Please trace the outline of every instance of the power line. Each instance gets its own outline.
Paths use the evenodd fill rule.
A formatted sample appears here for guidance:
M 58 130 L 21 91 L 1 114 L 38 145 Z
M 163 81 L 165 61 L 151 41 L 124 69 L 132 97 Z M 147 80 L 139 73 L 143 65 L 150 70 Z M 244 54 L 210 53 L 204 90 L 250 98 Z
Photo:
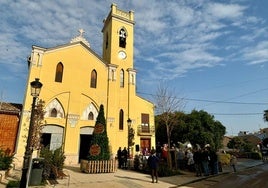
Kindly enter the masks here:
M 219 103 L 238 104 L 241 104 L 246 105 L 244 104 L 251 105 L 267 105 L 268 103 L 253 103 L 237 102 L 232 102 L 211 100 L 199 99 L 187 98 L 173 97 L 179 100 L 187 100 L 192 101 L 207 102 L 212 103 L 210 102 Z M 244 116 L 248 115 L 252 116 L 257 115 L 263 115 L 263 113 L 259 113 L 258 112 L 254 113 L 209 113 L 213 115 L 231 116 Z M 149 95 L 154 97 L 158 95 L 146 93 L 141 92 L 137 92 L 137 93 L 145 95 Z M 55 91 L 50 89 L 51 88 L 47 88 L 45 89 L 52 91 L 50 92 L 56 93 Z
M 176 98 L 179 100 L 197 101 L 200 102 L 217 103 L 233 104 L 238 105 L 268 105 L 268 103 L 264 103 L 248 102 L 244 102 L 226 101 L 211 100 L 201 99 L 187 98 L 173 97 Z M 251 116 L 262 115 L 264 114 L 259 112 L 256 112 L 252 113 L 211 113 L 209 114 L 220 116 Z M 155 97 L 158 95 L 146 93 L 141 92 L 137 92 L 137 93 L 145 95 L 149 95 Z
M 258 92 L 268 90 L 268 88 L 263 88 L 265 89 L 262 89 L 251 92 L 243 94 L 242 94 L 238 96 L 223 100 L 224 102 L 228 102 L 230 100 L 240 97 L 242 97 L 253 94 L 258 93 Z M 213 103 L 209 103 L 211 104 L 204 105 L 206 106 L 213 105 Z M 257 105 L 259 105 L 258 103 Z
M 231 101 L 215 100 L 198 99 L 190 98 L 185 98 L 173 97 L 181 100 L 195 101 L 202 102 L 217 103 L 233 104 L 244 105 L 268 105 L 268 103 L 264 103 L 250 102 L 241 102 Z M 141 92 L 137 92 L 137 93 L 145 95 L 149 95 L 154 97 L 158 96 L 157 95 L 146 93 Z
M 263 113 L 211 113 L 209 114 L 216 115 L 223 115 L 230 116 L 228 115 L 237 116 L 242 116 L 247 115 L 245 116 L 252 115 L 263 115 Z
M 187 98 L 183 98 L 186 100 L 192 101 L 207 102 L 212 103 L 210 102 L 215 103 L 220 103 L 231 104 L 246 105 L 268 105 L 268 103 L 264 103 L 248 102 L 243 102 L 227 101 L 223 101 L 211 100 L 199 99 Z

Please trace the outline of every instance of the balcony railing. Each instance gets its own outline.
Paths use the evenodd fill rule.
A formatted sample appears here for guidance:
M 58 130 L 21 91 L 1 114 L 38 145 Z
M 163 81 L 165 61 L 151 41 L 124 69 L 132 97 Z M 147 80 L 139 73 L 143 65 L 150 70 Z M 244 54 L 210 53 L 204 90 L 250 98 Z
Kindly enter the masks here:
M 139 125 L 137 128 L 137 134 L 141 136 L 144 135 L 152 136 L 155 132 L 155 127 L 153 126 L 146 125 L 148 126 L 143 125 Z

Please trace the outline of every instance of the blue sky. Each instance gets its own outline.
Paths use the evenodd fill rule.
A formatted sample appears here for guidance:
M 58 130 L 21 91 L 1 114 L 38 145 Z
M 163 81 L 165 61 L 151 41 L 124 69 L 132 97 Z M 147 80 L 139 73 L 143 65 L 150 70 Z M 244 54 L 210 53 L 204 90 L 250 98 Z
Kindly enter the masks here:
M 0 92 L 0 101 L 19 103 L 23 102 L 26 81 L 28 72 L 26 59 L 30 54 L 32 45 L 51 47 L 67 43 L 78 34 L 78 29 L 82 28 L 86 31 L 85 38 L 89 41 L 91 48 L 100 55 L 102 54 L 102 21 L 109 13 L 111 3 L 116 3 L 118 8 L 126 11 L 133 10 L 135 14 L 135 54 L 134 65 L 137 70 L 137 91 L 139 95 L 152 101 L 160 81 L 165 81 L 177 97 L 185 99 L 186 104 L 183 110 L 187 113 L 194 109 L 199 110 L 204 110 L 211 114 L 227 128 L 227 135 L 235 135 L 240 131 L 246 131 L 253 132 L 268 126 L 263 120 L 263 111 L 268 108 L 268 11 L 268 0 L 182 0 L 178 1 L 172 0 L 161 1 L 153 0 L 143 1 L 117 0 L 89 1 L 85 0 L 75 1 L 68 0 L 62 1 L 47 0 L 43 1 L 28 1 L 24 0 L 12 1 L 0 0 Z

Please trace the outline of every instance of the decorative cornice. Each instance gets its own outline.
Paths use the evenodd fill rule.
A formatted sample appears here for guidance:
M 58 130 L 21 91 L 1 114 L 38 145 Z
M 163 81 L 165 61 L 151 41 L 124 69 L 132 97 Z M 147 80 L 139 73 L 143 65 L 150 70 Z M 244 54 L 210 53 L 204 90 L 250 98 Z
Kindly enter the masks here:
M 90 47 L 90 46 L 89 42 L 85 39 L 83 35 L 85 32 L 83 29 L 79 29 L 79 31 L 78 29 L 79 35 L 73 38 L 70 42 L 71 43 L 80 42 L 81 41 L 82 42 L 89 47 Z

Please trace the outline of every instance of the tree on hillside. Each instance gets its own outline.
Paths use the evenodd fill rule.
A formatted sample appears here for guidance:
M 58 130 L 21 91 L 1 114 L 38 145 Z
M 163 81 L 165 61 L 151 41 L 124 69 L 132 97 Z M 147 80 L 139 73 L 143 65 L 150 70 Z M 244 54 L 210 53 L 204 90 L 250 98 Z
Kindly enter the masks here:
M 228 142 L 227 147 L 231 149 L 240 149 L 238 150 L 242 149 L 244 142 L 240 137 L 236 136 L 237 137 L 234 137 Z
M 264 114 L 263 117 L 264 121 L 268 122 L 268 110 L 264 110 Z
M 255 151 L 258 150 L 257 144 L 258 145 L 260 143 L 261 139 L 254 135 L 245 135 L 241 136 L 236 136 L 231 139 L 227 145 L 228 148 L 232 149 L 236 149 L 240 151 L 249 152 Z
M 108 160 L 110 159 L 109 142 L 107 134 L 106 125 L 106 121 L 104 115 L 104 109 L 103 105 L 100 105 L 100 108 L 95 125 L 92 140 L 90 145 L 90 149 L 88 159 L 91 160 Z

